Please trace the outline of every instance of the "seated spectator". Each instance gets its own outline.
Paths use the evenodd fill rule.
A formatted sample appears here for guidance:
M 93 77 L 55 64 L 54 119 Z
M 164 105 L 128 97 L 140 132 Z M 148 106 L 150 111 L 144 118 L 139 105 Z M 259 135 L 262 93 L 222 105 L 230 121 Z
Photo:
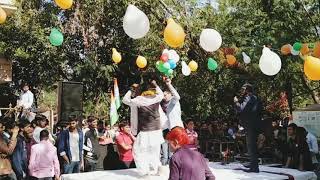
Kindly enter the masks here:
M 0 179 L 15 180 L 16 180 L 16 176 L 12 168 L 12 166 L 10 160 L 10 156 L 13 152 L 16 146 L 18 133 L 19 132 L 19 128 L 14 125 L 14 120 L 9 118 L 4 118 L 0 119 Z M 5 134 L 5 130 L 9 131 L 11 135 L 11 137 L 9 137 Z
M 187 122 L 187 126 L 185 127 L 187 127 L 186 131 L 189 139 L 189 144 L 193 150 L 197 150 L 198 142 L 198 135 L 196 131 L 194 131 L 194 122 L 192 120 L 188 120 Z
M 40 143 L 33 146 L 32 145 L 31 154 L 29 167 L 30 173 L 30 175 L 41 180 L 52 180 L 53 177 L 55 177 L 55 180 L 59 180 L 60 178 L 60 167 L 57 155 L 57 148 L 53 146 L 53 145 L 49 140 L 49 134 L 48 130 L 42 130 L 40 133 Z
M 131 133 L 130 130 L 130 126 L 127 124 L 129 123 L 123 122 L 125 123 L 120 123 L 119 127 L 120 131 L 119 135 L 116 138 L 116 143 L 118 148 L 120 159 L 123 163 L 124 166 L 123 167 L 124 169 L 129 168 L 134 168 L 135 166 L 135 165 L 132 152 L 133 145 L 135 138 Z
M 214 180 L 215 178 L 210 170 L 206 161 L 202 155 L 198 152 L 190 149 L 190 145 L 188 145 L 189 139 L 188 141 L 188 136 L 184 128 L 176 127 L 170 131 L 167 135 L 167 140 L 169 141 L 170 149 L 174 154 L 171 158 L 169 166 L 170 170 L 169 180 L 180 180 L 178 179 L 187 180 Z

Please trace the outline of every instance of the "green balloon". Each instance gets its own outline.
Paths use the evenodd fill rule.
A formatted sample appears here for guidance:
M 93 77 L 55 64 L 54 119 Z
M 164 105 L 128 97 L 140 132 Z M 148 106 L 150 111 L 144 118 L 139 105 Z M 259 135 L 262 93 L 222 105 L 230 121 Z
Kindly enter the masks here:
M 168 77 L 171 77 L 169 76 L 173 75 L 173 70 L 171 69 L 168 70 L 163 73 Z
M 309 43 L 308 46 L 309 48 L 313 49 L 315 45 L 314 43 Z
M 208 64 L 208 69 L 212 71 L 216 70 L 218 66 L 217 62 L 213 59 L 211 58 L 208 59 L 208 63 L 207 66 Z
M 168 70 L 164 67 L 164 63 L 162 61 L 159 66 L 158 70 L 163 73 L 167 71 Z
M 51 31 L 49 38 L 50 42 L 53 46 L 58 46 L 62 45 L 64 39 L 63 35 L 58 29 L 54 28 Z
M 295 42 L 293 45 L 293 49 L 296 51 L 300 51 L 302 47 L 302 43 L 298 42 Z
M 159 70 L 161 63 L 161 61 L 157 61 L 156 64 L 156 68 Z

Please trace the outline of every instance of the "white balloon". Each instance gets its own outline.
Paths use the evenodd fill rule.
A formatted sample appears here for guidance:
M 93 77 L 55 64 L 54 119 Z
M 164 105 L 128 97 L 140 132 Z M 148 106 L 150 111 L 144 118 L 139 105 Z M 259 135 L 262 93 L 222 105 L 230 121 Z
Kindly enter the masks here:
M 176 51 L 174 50 L 170 50 L 168 51 L 169 57 L 169 59 L 173 59 L 176 63 L 179 61 L 180 57 Z
M 249 64 L 251 62 L 251 58 L 244 52 L 242 52 L 243 58 L 244 63 Z
M 191 70 L 188 65 L 187 65 L 185 61 L 183 61 L 181 62 L 182 68 L 182 74 L 185 76 L 189 76 L 191 74 Z
M 264 47 L 262 52 L 262 56 L 260 57 L 259 66 L 261 70 L 265 75 L 272 76 L 277 74 L 281 69 L 281 65 L 282 65 L 280 57 L 275 53 L 270 50 L 269 48 L 265 47 Z
M 168 49 L 164 49 L 162 52 L 162 54 L 168 54 L 169 56 L 169 50 Z
M 220 34 L 216 30 L 212 29 L 203 29 L 200 36 L 200 46 L 205 50 L 209 52 L 213 52 L 219 49 L 222 43 L 222 38 Z
M 140 10 L 135 6 L 133 5 L 129 5 L 127 8 L 123 21 L 123 26 L 125 33 L 129 36 L 134 39 L 138 39 L 144 37 L 148 32 L 150 28 L 150 23 L 148 18 L 145 13 Z

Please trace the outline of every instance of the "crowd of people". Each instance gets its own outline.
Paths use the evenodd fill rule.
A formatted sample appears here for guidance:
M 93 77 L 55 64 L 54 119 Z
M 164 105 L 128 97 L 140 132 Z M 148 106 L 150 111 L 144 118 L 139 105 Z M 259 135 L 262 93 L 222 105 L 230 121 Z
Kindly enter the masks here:
M 124 120 L 111 127 L 106 121 L 90 115 L 84 121 L 71 115 L 65 123 L 61 123 L 52 130 L 48 126 L 49 122 L 46 116 L 38 114 L 30 122 L 30 116 L 20 115 L 18 121 L 7 116 L 2 116 L 0 122 L 0 179 L 16 180 L 28 180 L 39 179 L 43 180 L 60 179 L 61 174 L 137 168 L 142 178 L 161 174 L 161 168 L 168 164 L 170 169 L 170 180 L 182 179 L 186 180 L 215 179 L 207 164 L 207 145 L 206 141 L 213 138 L 222 141 L 232 141 L 237 142 L 239 148 L 231 150 L 243 155 L 248 150 L 250 161 L 248 172 L 259 172 L 257 158 L 263 156 L 275 157 L 275 161 L 283 163 L 284 167 L 302 170 L 314 170 L 317 166 L 318 145 L 316 137 L 304 129 L 292 123 L 288 125 L 280 125 L 276 120 L 272 124 L 271 134 L 264 131 L 257 131 L 259 123 L 259 99 L 253 95 L 250 86 L 246 85 L 244 90 L 245 96 L 244 100 L 239 100 L 235 96 L 235 105 L 240 114 L 240 121 L 235 120 L 226 122 L 216 121 L 203 122 L 196 119 L 187 119 L 183 122 L 181 117 L 180 96 L 171 83 L 171 79 L 164 79 L 168 90 L 163 92 L 154 80 L 147 81 L 143 84 L 134 84 L 123 98 L 123 103 L 130 107 L 130 121 Z M 241 119 L 249 120 L 244 123 Z M 25 93 L 29 94 L 27 87 Z

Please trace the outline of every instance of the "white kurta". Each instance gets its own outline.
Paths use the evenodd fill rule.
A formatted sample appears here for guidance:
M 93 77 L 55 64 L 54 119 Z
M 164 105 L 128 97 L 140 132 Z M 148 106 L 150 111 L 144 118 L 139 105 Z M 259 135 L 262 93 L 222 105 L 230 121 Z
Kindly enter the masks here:
M 161 145 L 164 141 L 162 131 L 162 129 L 152 131 L 140 131 L 134 143 L 133 148 L 133 154 L 136 166 L 140 175 L 152 175 L 158 173 L 158 169 L 161 165 L 160 158 L 160 153 Z M 149 106 L 161 102 L 164 96 L 162 91 L 157 85 L 156 90 L 156 96 L 153 98 L 149 98 L 141 96 L 131 99 L 131 91 L 128 92 L 123 99 L 123 103 L 130 106 L 131 110 L 131 119 L 130 117 L 132 132 L 134 135 L 137 134 L 138 128 L 138 108 L 144 106 Z M 167 124 L 166 121 L 168 120 L 159 104 L 159 110 L 161 125 Z
M 22 92 L 21 96 L 20 94 L 20 99 L 18 103 L 18 105 L 24 107 L 22 108 L 27 109 L 31 108 L 34 102 L 34 97 L 33 93 L 29 90 L 26 92 Z

